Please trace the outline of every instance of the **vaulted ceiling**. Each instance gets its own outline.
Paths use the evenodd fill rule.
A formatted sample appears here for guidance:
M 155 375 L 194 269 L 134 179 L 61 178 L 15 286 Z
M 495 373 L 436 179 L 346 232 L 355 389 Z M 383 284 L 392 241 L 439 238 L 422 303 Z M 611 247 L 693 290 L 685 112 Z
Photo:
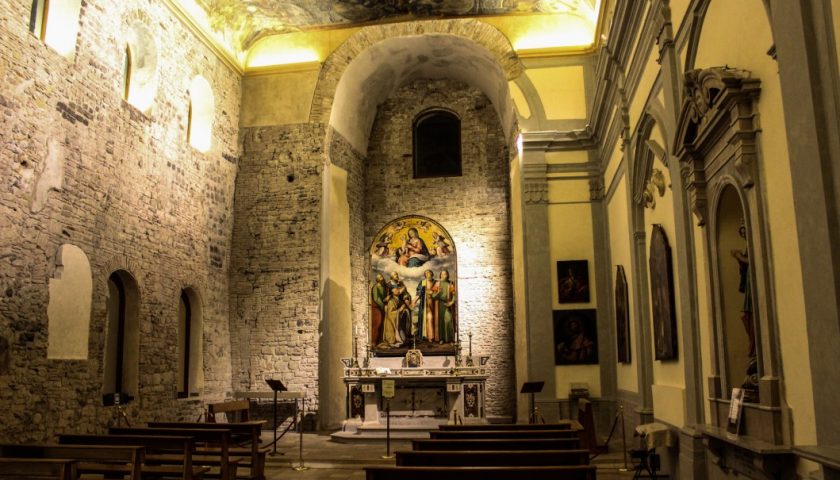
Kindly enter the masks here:
M 601 0 L 169 0 L 178 5 L 198 25 L 213 37 L 222 42 L 225 50 L 240 56 L 262 38 L 285 34 L 357 27 L 380 23 L 416 20 L 465 17 L 567 17 L 578 22 L 582 20 L 596 25 Z

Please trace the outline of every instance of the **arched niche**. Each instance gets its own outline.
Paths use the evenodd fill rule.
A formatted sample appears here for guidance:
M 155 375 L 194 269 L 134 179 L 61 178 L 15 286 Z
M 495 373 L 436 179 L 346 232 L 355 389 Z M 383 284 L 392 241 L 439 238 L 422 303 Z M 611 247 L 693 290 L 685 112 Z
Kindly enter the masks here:
M 120 394 L 120 402 L 125 404 L 128 399 L 125 395 L 133 397 L 137 396 L 139 385 L 139 290 L 135 278 L 126 270 L 117 270 L 110 275 L 107 282 L 108 292 L 107 302 L 106 343 L 104 365 L 103 394 L 105 404 L 114 400 L 114 394 Z
M 786 408 L 783 403 L 780 357 L 768 250 L 769 238 L 763 214 L 766 208 L 758 165 L 761 160 L 760 151 L 757 102 L 760 92 L 760 82 L 747 71 L 724 66 L 685 72 L 683 102 L 678 121 L 674 152 L 680 161 L 680 170 L 688 195 L 689 205 L 703 231 L 704 245 L 711 267 L 707 281 L 711 291 L 712 371 L 708 380 L 711 424 L 726 427 L 731 389 L 737 381 L 741 353 L 727 350 L 738 342 L 736 305 L 744 299 L 733 291 L 733 259 L 731 250 L 736 241 L 732 236 L 737 230 L 734 224 L 743 215 L 746 238 L 739 248 L 749 256 L 748 280 L 756 342 L 756 368 L 758 379 L 758 396 L 744 404 L 741 434 L 776 444 L 790 443 L 790 432 L 786 425 Z
M 189 287 L 180 291 L 178 307 L 178 398 L 186 398 L 192 396 L 197 396 L 201 393 L 204 381 L 203 368 L 203 310 L 201 298 L 195 288 Z
M 47 351 L 47 358 L 65 360 L 86 360 L 88 356 L 88 342 L 89 336 L 93 286 L 91 268 L 86 255 L 79 247 L 69 244 L 60 245 L 56 254 L 54 275 L 49 279 L 49 303 L 47 308 L 49 337 Z
M 127 28 L 124 55 L 124 99 L 139 110 L 146 113 L 150 110 L 157 92 L 159 76 L 158 67 L 158 48 L 155 38 L 149 29 L 141 21 L 136 21 Z
M 406 216 L 391 221 L 377 232 L 370 247 L 370 292 L 371 304 L 369 318 L 370 344 L 375 355 L 403 355 L 415 345 L 426 355 L 454 355 L 458 336 L 457 255 L 452 237 L 444 227 L 432 219 L 421 216 Z
M 722 189 L 717 205 L 714 221 L 714 239 L 717 252 L 716 264 L 717 288 L 719 297 L 717 317 L 720 321 L 716 332 L 721 345 L 719 362 L 721 366 L 723 393 L 730 392 L 733 387 L 741 387 L 746 389 L 745 401 L 754 402 L 759 401 L 759 393 L 757 389 L 757 374 L 753 299 L 748 242 L 749 237 L 745 213 L 736 189 L 732 184 L 727 184 Z
M 197 75 L 192 80 L 190 84 L 189 93 L 190 102 L 189 106 L 188 125 L 188 140 L 191 146 L 202 152 L 206 152 L 211 148 L 212 142 L 212 130 L 214 115 L 214 96 L 212 88 L 207 80 L 202 75 Z

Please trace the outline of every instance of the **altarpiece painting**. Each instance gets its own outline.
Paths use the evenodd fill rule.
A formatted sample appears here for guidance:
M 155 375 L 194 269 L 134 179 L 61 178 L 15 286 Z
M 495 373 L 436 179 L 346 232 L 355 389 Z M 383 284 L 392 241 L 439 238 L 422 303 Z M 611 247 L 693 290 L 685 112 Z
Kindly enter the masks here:
M 655 360 L 672 360 L 677 358 L 676 314 L 674 294 L 671 249 L 665 232 L 661 225 L 654 224 L 651 239 L 649 260 L 650 276 L 650 287 L 652 304 L 654 335 Z
M 457 277 L 457 260 L 454 242 L 446 229 L 430 218 L 419 216 L 405 216 L 392 221 L 383 227 L 374 237 L 370 249 L 369 340 L 372 353 L 379 356 L 402 355 L 416 346 L 424 355 L 454 355 L 458 338 Z

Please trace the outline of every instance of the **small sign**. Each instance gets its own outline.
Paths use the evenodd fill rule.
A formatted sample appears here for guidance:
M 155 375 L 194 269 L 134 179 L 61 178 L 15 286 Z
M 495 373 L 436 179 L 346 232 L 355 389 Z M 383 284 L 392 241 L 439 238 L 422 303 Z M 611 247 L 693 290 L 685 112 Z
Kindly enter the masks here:
M 395 395 L 395 380 L 383 379 L 382 382 L 382 398 L 393 398 Z
M 460 384 L 456 383 L 447 383 L 447 392 L 458 393 L 460 393 Z
M 375 393 L 375 384 L 370 383 L 366 383 L 361 385 L 361 391 L 364 393 Z
M 740 433 L 740 430 L 744 397 L 744 390 L 740 388 L 732 388 L 730 408 L 728 415 L 727 430 L 728 436 L 737 438 Z

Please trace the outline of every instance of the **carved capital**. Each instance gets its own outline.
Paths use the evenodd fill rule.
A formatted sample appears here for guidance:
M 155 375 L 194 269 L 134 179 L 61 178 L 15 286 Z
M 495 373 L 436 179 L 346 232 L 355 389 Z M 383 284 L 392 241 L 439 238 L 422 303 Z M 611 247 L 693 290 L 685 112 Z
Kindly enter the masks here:
M 590 196 L 590 200 L 594 201 L 598 201 L 602 200 L 605 196 L 605 187 L 603 178 L 600 174 L 596 174 L 598 175 L 591 176 L 589 180 Z
M 532 181 L 524 183 L 523 192 L 523 197 L 526 204 L 547 204 L 548 200 L 548 187 L 547 182 Z

